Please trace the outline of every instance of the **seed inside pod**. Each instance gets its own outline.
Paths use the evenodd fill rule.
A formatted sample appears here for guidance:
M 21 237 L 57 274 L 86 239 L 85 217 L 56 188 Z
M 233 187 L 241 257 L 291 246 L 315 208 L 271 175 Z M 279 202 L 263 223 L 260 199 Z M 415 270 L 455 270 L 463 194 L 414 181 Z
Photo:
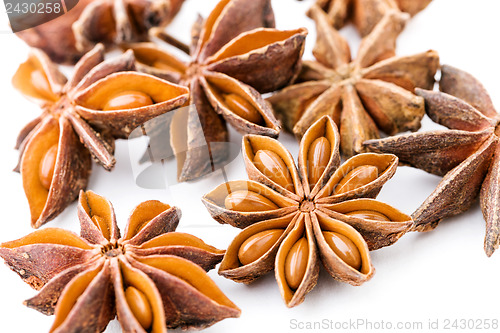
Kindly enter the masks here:
M 225 199 L 225 208 L 231 210 L 244 212 L 263 211 L 278 209 L 278 206 L 273 202 L 262 195 L 252 191 L 242 190 L 231 192 Z
M 224 102 L 229 109 L 239 116 L 253 123 L 258 124 L 263 124 L 263 118 L 259 112 L 249 101 L 242 97 L 233 93 L 229 93 L 227 94 L 222 94 Z
M 172 66 L 162 61 L 155 61 L 152 65 L 152 67 L 157 68 L 163 70 L 174 72 L 179 72 L 179 70 Z
M 361 268 L 362 261 L 360 252 L 352 240 L 341 234 L 334 232 L 326 231 L 322 233 L 325 239 L 325 240 L 330 247 L 335 253 L 338 256 L 347 264 L 357 270 Z
M 368 165 L 364 165 L 355 168 L 348 173 L 337 185 L 334 194 L 342 194 L 360 187 L 365 185 L 375 180 L 378 176 L 378 168 L 374 166 Z
M 255 155 L 253 161 L 258 170 L 275 182 L 284 188 L 290 191 L 294 190 L 293 182 L 289 171 L 285 163 L 281 157 L 277 154 L 269 150 L 258 150 Z
M 42 159 L 39 165 L 39 178 L 41 182 L 43 187 L 49 191 L 50 187 L 54 173 L 55 166 L 56 162 L 58 149 L 58 145 L 55 144 L 49 148 Z
M 307 240 L 304 236 L 296 242 L 291 248 L 286 258 L 285 263 L 285 277 L 288 285 L 291 289 L 296 290 L 299 286 L 303 279 L 306 272 L 309 252 L 309 248 Z
M 33 88 L 40 94 L 46 98 L 51 99 L 51 90 L 48 79 L 44 72 L 40 69 L 36 69 L 30 72 L 30 82 Z
M 152 105 L 153 101 L 150 96 L 145 93 L 138 91 L 123 91 L 111 97 L 107 102 L 103 108 L 103 111 L 109 111 L 116 110 L 137 108 L 145 106 Z
M 390 221 L 390 219 L 385 215 L 379 212 L 370 210 L 357 210 L 359 211 L 354 211 L 346 213 L 344 214 L 346 215 L 360 218 L 365 219 L 381 221 Z
M 284 231 L 283 229 L 272 229 L 268 230 L 262 231 L 253 235 L 244 241 L 240 248 L 238 252 L 238 258 L 242 265 L 246 265 L 252 263 L 266 253 L 277 241 Z
M 313 141 L 309 149 L 307 162 L 308 166 L 308 177 L 309 183 L 311 188 L 317 183 L 324 171 L 329 161 L 330 156 L 331 152 L 331 146 L 329 141 L 324 137 L 319 137 Z
M 148 300 L 144 294 L 136 288 L 129 286 L 125 291 L 125 297 L 128 304 L 134 316 L 144 329 L 147 330 L 151 327 L 153 320 L 153 314 L 151 306 Z

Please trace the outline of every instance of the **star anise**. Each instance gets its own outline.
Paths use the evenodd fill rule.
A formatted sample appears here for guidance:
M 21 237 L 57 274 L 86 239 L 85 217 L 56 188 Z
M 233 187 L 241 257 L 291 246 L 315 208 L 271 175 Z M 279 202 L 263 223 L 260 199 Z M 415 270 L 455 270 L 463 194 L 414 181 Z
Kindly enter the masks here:
M 396 9 L 408 13 L 413 16 L 425 8 L 432 0 L 316 0 L 315 4 L 321 8 L 325 12 L 331 20 L 333 26 L 337 29 L 341 29 L 348 21 L 352 21 L 362 36 L 369 34 L 373 30 L 376 25 L 388 11 Z
M 22 279 L 40 292 L 37 296 L 25 301 L 25 305 L 48 315 L 56 314 L 51 332 L 102 332 L 116 314 L 124 332 L 166 332 L 166 327 L 201 328 L 206 327 L 226 318 L 239 316 L 240 310 L 225 296 L 208 276 L 205 271 L 213 268 L 222 258 L 224 252 L 206 244 L 200 239 L 189 234 L 174 232 L 182 215 L 179 209 L 154 200 L 143 202 L 132 211 L 123 238 L 117 225 L 114 211 L 110 202 L 95 193 L 82 191 L 79 198 L 78 215 L 81 226 L 81 237 L 65 229 L 51 228 L 42 229 L 18 240 L 0 244 L 0 255 L 11 269 L 20 275 Z
M 283 298 L 288 307 L 292 307 L 302 303 L 306 294 L 316 285 L 320 260 L 331 276 L 337 280 L 355 285 L 359 285 L 371 278 L 374 272 L 368 251 L 393 244 L 412 227 L 411 217 L 384 203 L 374 200 L 384 183 L 392 177 L 399 161 L 395 155 L 366 153 L 352 157 L 339 167 L 339 135 L 334 122 L 329 116 L 324 116 L 314 123 L 303 136 L 300 146 L 297 169 L 291 155 L 277 140 L 262 136 L 248 135 L 243 138 L 243 150 L 249 181 L 232 181 L 221 185 L 203 197 L 203 201 L 213 218 L 222 223 L 226 223 L 244 229 L 230 244 L 219 269 L 219 274 L 239 282 L 249 283 L 273 269 Z
M 417 90 L 417 94 L 425 98 L 427 114 L 436 122 L 450 129 L 405 135 L 377 140 L 366 141 L 365 145 L 368 149 L 396 154 L 402 163 L 418 168 L 433 174 L 444 176 L 435 190 L 413 214 L 416 231 L 424 231 L 433 230 L 442 219 L 459 214 L 469 209 L 479 194 L 483 215 L 486 221 L 486 232 L 484 248 L 487 255 L 491 256 L 500 243 L 500 153 L 499 149 L 500 123 L 500 116 L 496 111 L 487 92 L 480 82 L 469 74 L 453 67 L 445 65 L 441 67 L 440 92 Z
M 13 79 L 13 85 L 27 97 L 35 101 L 42 108 L 42 114 L 24 127 L 18 137 L 16 148 L 20 149 L 20 163 L 16 169 L 21 172 L 24 188 L 30 207 L 33 227 L 39 227 L 56 216 L 77 197 L 79 191 L 86 187 L 91 168 L 91 156 L 106 169 L 110 170 L 116 164 L 113 156 L 114 138 L 126 138 L 134 128 L 153 118 L 185 103 L 188 97 L 188 89 L 146 74 L 134 72 L 134 58 L 132 52 L 128 52 L 120 57 L 104 61 L 104 47 L 99 44 L 82 58 L 76 66 L 72 77 L 69 81 L 41 50 L 33 49 L 27 61 L 20 65 Z
M 277 137 L 281 128 L 273 114 L 270 106 L 259 93 L 273 91 L 286 85 L 294 79 L 300 67 L 305 38 L 307 31 L 303 28 L 288 31 L 274 30 L 274 14 L 269 0 L 224 0 L 219 2 L 205 21 L 199 20 L 194 24 L 190 52 L 191 58 L 189 62 L 182 61 L 154 44 L 142 44 L 130 45 L 136 56 L 138 69 L 173 81 L 189 87 L 191 92 L 190 104 L 196 106 L 184 116 L 174 117 L 170 126 L 177 139 L 170 142 L 179 164 L 178 179 L 182 181 L 193 179 L 211 172 L 214 165 L 227 159 L 227 148 L 219 143 L 229 141 L 225 120 L 242 133 L 260 134 Z M 168 148 L 161 134 L 166 132 L 164 127 L 160 126 L 160 135 L 151 135 L 150 145 Z M 209 145 L 209 157 L 200 147 Z
M 30 29 L 15 33 L 32 47 L 41 48 L 54 62 L 74 64 L 88 51 L 99 42 L 109 46 L 126 42 L 135 42 L 147 40 L 149 29 L 153 27 L 162 27 L 168 24 L 175 16 L 185 0 L 80 0 L 76 6 L 60 17 Z
M 268 99 L 272 104 L 278 116 L 280 116 L 286 129 L 293 132 L 300 138 L 311 124 L 325 114 L 331 115 L 339 127 L 341 139 L 340 147 L 343 155 L 350 156 L 363 151 L 362 141 L 379 137 L 379 129 L 389 134 L 410 130 L 415 132 L 420 126 L 420 121 L 425 113 L 423 99 L 413 94 L 414 87 L 431 88 L 434 82 L 434 75 L 439 64 L 437 52 L 429 51 L 411 56 L 394 57 L 395 40 L 407 20 L 407 15 L 396 11 L 388 12 L 372 32 L 362 40 L 355 60 L 350 63 L 350 52 L 347 43 L 339 33 L 331 26 L 328 18 L 317 6 L 313 6 L 310 12 L 316 23 L 318 38 L 313 52 L 317 61 L 304 61 L 303 72 L 300 79 L 308 81 L 290 86 L 275 94 Z

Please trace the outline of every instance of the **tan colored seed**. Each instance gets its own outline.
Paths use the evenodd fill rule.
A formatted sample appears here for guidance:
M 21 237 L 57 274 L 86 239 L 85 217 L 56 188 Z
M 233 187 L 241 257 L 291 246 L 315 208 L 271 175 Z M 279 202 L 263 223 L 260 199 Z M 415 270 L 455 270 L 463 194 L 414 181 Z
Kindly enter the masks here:
M 54 173 L 55 166 L 56 162 L 58 149 L 58 145 L 56 144 L 48 149 L 41 161 L 39 165 L 39 178 L 43 187 L 49 191 L 50 187 Z
M 278 240 L 285 230 L 282 229 L 272 229 L 268 230 L 262 231 L 251 236 L 243 242 L 238 252 L 238 258 L 242 265 L 247 265 L 253 262 L 259 258 L 267 252 Z
M 43 98 L 51 100 L 54 100 L 52 91 L 47 77 L 43 71 L 39 69 L 34 69 L 30 74 L 30 81 L 31 85 L 35 90 L 38 94 L 40 94 Z
M 331 146 L 329 141 L 324 137 L 319 137 L 313 141 L 309 149 L 307 162 L 308 168 L 308 178 L 310 186 L 313 187 L 318 181 L 322 175 L 329 161 L 331 153 Z
M 174 72 L 179 72 L 179 70 L 172 66 L 162 61 L 155 61 L 152 65 L 152 67 L 157 68 L 163 70 Z
M 325 240 L 330 247 L 340 259 L 350 266 L 357 270 L 361 268 L 362 261 L 360 252 L 354 242 L 347 237 L 341 234 L 334 232 L 326 231 L 322 233 L 325 239 Z
M 309 248 L 307 240 L 304 236 L 296 242 L 291 248 L 286 258 L 285 263 L 285 277 L 288 285 L 291 289 L 296 290 L 299 286 L 303 279 L 307 269 L 307 265 L 309 252 Z
M 138 108 L 145 106 L 152 105 L 153 101 L 150 96 L 145 93 L 138 91 L 124 91 L 117 94 L 110 98 L 103 108 L 103 111 L 107 111 Z
M 370 210 L 357 210 L 359 211 L 354 211 L 346 213 L 345 215 L 366 219 L 380 221 L 390 221 L 390 219 L 385 215 L 379 212 Z
M 282 158 L 277 154 L 269 150 L 258 150 L 255 155 L 253 161 L 256 168 L 273 181 L 281 186 L 286 189 L 293 192 L 294 190 L 293 182 L 288 168 Z
M 378 168 L 374 166 L 368 165 L 364 165 L 355 168 L 348 173 L 337 185 L 334 194 L 341 194 L 356 189 L 369 183 L 375 180 L 378 176 Z
M 241 190 L 230 193 L 225 199 L 225 208 L 236 211 L 244 212 L 261 211 L 273 210 L 279 208 L 276 204 L 262 195 L 259 194 L 252 191 Z
M 224 102 L 230 110 L 239 116 L 247 120 L 252 123 L 259 124 L 263 124 L 263 119 L 261 115 L 257 109 L 247 100 L 240 96 L 233 93 L 223 94 Z
M 151 306 L 149 302 L 144 293 L 143 293 L 134 287 L 128 287 L 125 292 L 125 297 L 130 309 L 134 316 L 143 328 L 147 330 L 151 327 L 153 320 L 153 314 Z

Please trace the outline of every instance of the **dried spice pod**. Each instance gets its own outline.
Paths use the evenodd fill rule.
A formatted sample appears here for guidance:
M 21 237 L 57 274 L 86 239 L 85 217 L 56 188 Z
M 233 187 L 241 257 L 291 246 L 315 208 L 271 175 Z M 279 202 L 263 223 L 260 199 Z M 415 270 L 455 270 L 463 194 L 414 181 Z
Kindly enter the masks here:
M 33 49 L 27 61 L 21 64 L 12 80 L 14 87 L 41 107 L 43 113 L 24 128 L 19 135 L 16 146 L 20 151 L 20 161 L 16 170 L 21 172 L 24 187 L 31 211 L 32 226 L 36 228 L 51 220 L 76 199 L 80 190 L 86 188 L 91 169 L 91 156 L 107 170 L 111 170 L 116 162 L 113 156 L 115 138 L 126 138 L 134 128 L 155 117 L 182 105 L 188 99 L 188 90 L 150 75 L 134 72 L 134 59 L 131 51 L 118 58 L 104 61 L 104 49 L 102 45 L 98 45 L 83 57 L 76 66 L 74 76 L 68 81 L 58 69 L 42 51 Z
M 415 92 L 425 99 L 427 114 L 436 122 L 448 128 L 447 130 L 411 134 L 377 140 L 371 140 L 364 143 L 365 147 L 373 151 L 391 153 L 397 155 L 403 163 L 443 177 L 436 189 L 412 215 L 415 222 L 414 231 L 429 231 L 436 227 L 442 219 L 459 214 L 469 209 L 479 195 L 483 215 L 486 221 L 486 232 L 484 248 L 487 255 L 491 256 L 500 244 L 500 219 L 497 211 L 500 205 L 499 168 L 499 132 L 500 116 L 495 110 L 487 92 L 480 82 L 471 75 L 448 65 L 442 65 L 441 70 L 440 92 L 419 89 Z
M 219 269 L 219 274 L 237 282 L 249 283 L 274 269 L 281 294 L 287 306 L 292 307 L 301 303 L 309 291 L 316 285 L 320 261 L 334 279 L 355 285 L 359 285 L 370 279 L 374 272 L 368 252 L 394 243 L 414 226 L 411 217 L 388 205 L 374 199 L 385 182 L 393 176 L 398 163 L 397 156 L 386 154 L 361 154 L 340 165 L 339 143 L 340 137 L 334 121 L 330 116 L 323 116 L 308 129 L 301 139 L 297 167 L 291 155 L 277 140 L 265 136 L 247 135 L 243 138 L 242 148 L 249 181 L 233 181 L 222 184 L 204 196 L 202 200 L 212 217 L 220 223 L 227 223 L 243 229 L 230 244 Z M 243 201 L 248 197 L 239 193 L 249 193 L 260 196 L 259 200 L 246 200 L 244 208 L 227 204 L 228 199 L 233 204 L 235 195 Z M 352 177 L 352 171 L 359 168 L 376 170 L 376 174 L 368 177 L 362 172 Z M 335 190 L 346 176 L 350 181 L 350 185 L 344 188 L 344 192 L 335 194 Z M 263 208 L 262 199 L 270 200 L 276 206 Z
M 379 138 L 379 130 L 391 135 L 401 132 L 418 130 L 422 118 L 425 113 L 423 99 L 413 94 L 415 87 L 430 89 L 434 83 L 434 76 L 440 62 L 436 51 L 429 51 L 411 56 L 395 57 L 395 41 L 408 19 L 408 15 L 394 10 L 387 12 L 370 34 L 362 39 L 356 58 L 351 61 L 350 49 L 346 41 L 330 24 L 329 17 L 315 4 L 309 12 L 316 24 L 317 40 L 313 51 L 316 61 L 305 61 L 299 79 L 304 82 L 292 85 L 274 94 L 267 99 L 271 104 L 287 130 L 292 131 L 299 139 L 311 125 L 323 115 L 330 115 L 335 121 L 340 131 L 340 148 L 343 155 L 348 157 L 365 151 L 361 143 L 366 140 Z
M 239 316 L 240 310 L 225 296 L 208 276 L 205 271 L 213 268 L 222 258 L 224 252 L 204 243 L 201 239 L 188 234 L 175 232 L 181 213 L 179 209 L 154 200 L 143 202 L 134 209 L 130 216 L 123 238 L 118 229 L 114 212 L 110 202 L 95 193 L 82 191 L 79 198 L 78 215 L 81 226 L 81 236 L 65 230 L 56 228 L 41 229 L 18 240 L 0 244 L 0 255 L 9 267 L 40 292 L 24 304 L 45 314 L 56 315 L 51 331 L 62 332 L 103 332 L 110 321 L 116 316 L 125 332 L 166 332 L 167 328 L 204 328 L 226 318 Z
M 341 29 L 347 22 L 352 21 L 361 35 L 365 36 L 369 34 L 388 11 L 397 10 L 408 13 L 413 16 L 425 8 L 433 0 L 316 0 L 315 5 L 319 6 L 328 16 L 336 29 Z
M 269 92 L 284 87 L 295 79 L 300 68 L 305 38 L 308 31 L 304 28 L 285 31 L 274 29 L 274 15 L 269 0 L 223 0 L 218 3 L 206 19 L 195 23 L 193 37 L 190 50 L 190 59 L 180 60 L 155 44 L 143 43 L 127 45 L 134 53 L 137 59 L 137 69 L 190 87 L 191 93 L 190 104 L 196 106 L 183 116 L 174 117 L 169 124 L 171 136 L 177 138 L 170 140 L 171 147 L 178 161 L 178 180 L 184 181 L 200 177 L 212 171 L 218 164 L 222 163 L 228 158 L 226 122 L 243 134 L 254 134 L 277 137 L 281 129 L 280 124 L 273 114 L 271 106 L 262 98 L 261 93 Z M 165 146 L 164 132 L 169 131 L 158 124 L 158 129 L 153 129 L 150 138 L 150 146 Z M 163 154 L 159 152 L 153 156 L 157 159 L 169 157 L 170 149 L 165 147 Z
M 148 40 L 148 33 L 151 28 L 166 26 L 175 16 L 183 4 L 183 0 L 123 0 L 119 1 L 105 0 L 79 0 L 74 8 L 67 8 L 68 12 L 58 18 L 32 28 L 15 33 L 19 37 L 32 47 L 42 49 L 55 63 L 75 64 L 81 57 L 98 43 L 102 43 L 108 47 L 119 45 L 126 42 L 136 42 Z

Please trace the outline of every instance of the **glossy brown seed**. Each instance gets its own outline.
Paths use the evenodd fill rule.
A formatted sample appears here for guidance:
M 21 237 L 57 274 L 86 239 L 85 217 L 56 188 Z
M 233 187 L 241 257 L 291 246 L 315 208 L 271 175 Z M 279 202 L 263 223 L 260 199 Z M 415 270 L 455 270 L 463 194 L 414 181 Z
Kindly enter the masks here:
M 48 79 L 44 72 L 43 71 L 38 69 L 34 69 L 30 74 L 30 78 L 29 79 L 32 86 L 39 94 L 48 99 L 52 99 L 52 95 L 51 90 Z
M 323 173 L 329 161 L 331 153 L 331 146 L 329 141 L 324 137 L 320 137 L 315 139 L 311 145 L 308 152 L 308 177 L 309 183 L 311 187 L 315 185 L 318 181 Z
M 125 297 L 130 308 L 134 316 L 144 329 L 147 330 L 151 327 L 153 320 L 153 314 L 151 306 L 145 295 L 135 287 L 128 287 L 125 291 Z
M 117 94 L 110 98 L 106 104 L 103 108 L 103 111 L 107 111 L 128 109 L 137 108 L 145 106 L 152 105 L 153 101 L 150 96 L 142 92 L 136 91 L 124 91 Z
M 253 123 L 258 124 L 262 124 L 263 120 L 262 116 L 258 111 L 249 101 L 238 95 L 231 93 L 227 94 L 222 94 L 224 102 L 230 110 L 239 116 Z
M 285 231 L 282 229 L 272 229 L 266 230 L 253 235 L 243 242 L 238 252 L 238 258 L 242 265 L 246 265 L 252 263 L 266 253 L 277 241 L 283 233 Z
M 326 231 L 322 232 L 326 242 L 335 253 L 340 259 L 350 266 L 357 270 L 361 269 L 361 255 L 358 248 L 356 246 L 350 239 L 343 235 L 335 232 Z
M 172 66 L 162 61 L 155 61 L 152 65 L 152 67 L 157 68 L 163 70 L 174 72 L 179 72 L 179 70 Z
M 278 207 L 275 203 L 263 196 L 259 194 L 252 191 L 241 190 L 230 193 L 225 199 L 225 208 L 231 210 L 243 212 L 264 211 L 278 209 Z
M 354 211 L 346 213 L 344 214 L 346 215 L 360 218 L 365 219 L 381 221 L 390 221 L 390 219 L 385 215 L 379 212 L 370 210 L 357 210 L 359 211 Z
M 48 190 L 50 187 L 54 173 L 58 149 L 57 143 L 48 149 L 41 161 L 39 167 L 39 177 L 43 187 Z
M 306 272 L 309 252 L 309 248 L 307 240 L 304 236 L 296 242 L 291 248 L 286 258 L 285 263 L 285 276 L 288 286 L 292 289 L 297 289 L 302 281 Z
M 342 194 L 360 187 L 365 185 L 375 180 L 378 176 L 378 171 L 377 167 L 369 165 L 364 165 L 355 168 L 348 173 L 337 185 L 334 194 Z
M 277 154 L 271 151 L 267 150 L 258 150 L 253 160 L 255 165 L 262 173 L 275 182 L 284 188 L 290 191 L 294 190 L 293 182 L 289 171 L 285 163 L 281 157 Z

